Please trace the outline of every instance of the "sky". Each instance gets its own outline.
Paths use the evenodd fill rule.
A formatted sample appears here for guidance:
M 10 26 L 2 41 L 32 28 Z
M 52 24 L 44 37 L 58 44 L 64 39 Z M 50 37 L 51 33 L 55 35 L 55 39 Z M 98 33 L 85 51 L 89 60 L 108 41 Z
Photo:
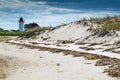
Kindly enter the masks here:
M 25 25 L 26 24 L 34 22 L 38 23 L 41 26 L 48 26 L 50 25 L 55 27 L 56 26 L 63 23 L 67 23 L 75 21 L 85 17 L 87 18 L 94 17 L 101 17 L 106 16 L 119 15 L 120 13 L 120 5 L 119 7 L 120 0 L 0 0 L 0 28 L 7 29 L 18 29 L 18 21 L 19 17 L 23 17 L 25 21 Z

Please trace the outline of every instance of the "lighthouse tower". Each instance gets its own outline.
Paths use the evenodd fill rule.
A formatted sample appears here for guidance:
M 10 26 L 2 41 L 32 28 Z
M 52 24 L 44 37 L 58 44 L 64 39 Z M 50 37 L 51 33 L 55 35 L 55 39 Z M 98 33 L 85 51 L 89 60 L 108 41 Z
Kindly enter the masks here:
M 25 22 L 21 16 L 18 21 L 19 23 L 19 31 L 24 31 L 24 22 Z

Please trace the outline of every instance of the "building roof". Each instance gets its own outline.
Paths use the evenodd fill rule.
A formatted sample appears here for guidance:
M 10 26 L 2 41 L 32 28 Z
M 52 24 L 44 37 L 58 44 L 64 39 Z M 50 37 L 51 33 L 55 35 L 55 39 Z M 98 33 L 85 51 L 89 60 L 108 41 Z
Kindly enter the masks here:
M 34 23 L 25 24 L 25 28 L 35 28 L 40 26 L 38 24 L 33 22 Z

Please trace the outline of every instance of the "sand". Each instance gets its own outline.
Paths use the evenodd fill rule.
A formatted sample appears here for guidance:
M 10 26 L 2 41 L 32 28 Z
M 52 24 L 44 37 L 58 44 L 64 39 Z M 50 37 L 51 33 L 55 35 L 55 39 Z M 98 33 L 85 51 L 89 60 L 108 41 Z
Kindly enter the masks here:
M 66 55 L 68 56 L 63 55 L 63 53 L 57 54 L 52 54 L 51 52 L 45 51 L 40 51 L 36 49 L 30 49 L 18 46 L 5 43 L 0 43 L 0 80 L 119 80 L 115 78 L 113 78 L 104 73 L 103 72 L 105 68 L 104 66 L 95 66 L 96 60 L 86 60 L 82 57 L 73 57 L 70 55 Z

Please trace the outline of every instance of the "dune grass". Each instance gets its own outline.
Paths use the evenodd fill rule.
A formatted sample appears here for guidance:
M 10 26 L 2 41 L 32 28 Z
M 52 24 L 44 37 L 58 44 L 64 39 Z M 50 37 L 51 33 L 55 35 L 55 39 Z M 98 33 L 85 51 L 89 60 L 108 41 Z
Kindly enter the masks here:
M 0 36 L 0 42 L 6 42 L 12 39 L 11 38 L 10 36 L 9 36 Z
M 107 17 L 99 18 L 92 18 L 88 20 L 91 22 L 96 23 L 100 25 L 101 25 L 101 29 L 112 30 L 120 30 L 120 16 L 105 16 Z

